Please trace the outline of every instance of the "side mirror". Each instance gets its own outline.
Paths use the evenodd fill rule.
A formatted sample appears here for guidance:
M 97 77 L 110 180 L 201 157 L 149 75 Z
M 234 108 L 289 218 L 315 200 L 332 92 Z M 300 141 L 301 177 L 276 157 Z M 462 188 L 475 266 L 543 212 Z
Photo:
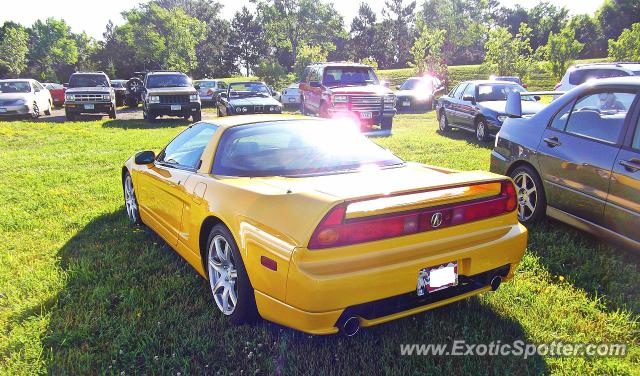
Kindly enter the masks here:
M 201 89 L 200 88 L 200 86 L 201 85 L 198 84 L 194 85 L 194 88 L 197 90 Z
M 508 92 L 507 98 L 505 112 L 508 117 L 513 118 L 518 118 L 522 117 L 522 109 L 521 96 L 520 92 L 514 91 Z
M 462 99 L 464 101 L 475 103 L 475 98 L 473 96 L 469 95 L 464 95 Z
M 134 160 L 136 165 L 147 165 L 153 163 L 155 160 L 155 153 L 152 151 L 141 151 L 136 154 Z
M 64 83 L 63 86 L 64 88 L 68 88 L 69 84 L 68 83 Z
M 396 85 L 396 90 L 400 90 L 401 86 L 402 85 Z
M 228 96 L 226 92 L 222 92 L 221 94 L 220 92 L 220 97 L 225 98 L 229 97 Z
M 316 81 L 311 81 L 310 80 L 309 85 L 314 88 L 318 88 L 322 86 L 321 85 L 320 82 Z
M 535 95 L 534 98 L 536 101 L 540 101 L 541 100 L 541 96 L 537 95 Z

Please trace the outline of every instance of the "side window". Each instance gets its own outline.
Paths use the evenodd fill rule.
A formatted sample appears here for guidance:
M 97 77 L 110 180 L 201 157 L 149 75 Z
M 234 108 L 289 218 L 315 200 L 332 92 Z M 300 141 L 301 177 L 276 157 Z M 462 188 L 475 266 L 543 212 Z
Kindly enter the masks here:
M 453 98 L 458 99 L 462 96 L 461 95 L 464 91 L 468 85 L 469 84 L 460 84 L 454 93 Z
M 639 118 L 637 123 L 634 137 L 632 143 L 632 147 L 637 150 L 640 150 L 640 118 Z
M 457 89 L 459 88 L 460 84 L 456 85 L 449 93 L 448 96 L 453 98 Z
M 466 96 L 470 96 L 475 97 L 475 85 L 471 84 L 469 84 L 463 93 L 462 97 Z
M 572 101 L 566 105 L 556 114 L 551 122 L 550 127 L 556 130 L 564 131 L 571 110 L 575 102 Z
M 174 165 L 178 167 L 188 168 L 192 169 L 197 168 L 202 154 L 205 148 L 218 127 L 216 125 L 205 123 L 199 123 L 185 130 L 169 143 L 159 156 L 157 161 L 170 165 Z
M 594 94 L 588 95 L 579 99 L 576 103 L 567 122 L 565 130 L 566 132 L 610 143 L 616 143 L 622 131 L 623 125 L 629 109 L 635 97 L 636 94 L 616 92 L 601 92 Z

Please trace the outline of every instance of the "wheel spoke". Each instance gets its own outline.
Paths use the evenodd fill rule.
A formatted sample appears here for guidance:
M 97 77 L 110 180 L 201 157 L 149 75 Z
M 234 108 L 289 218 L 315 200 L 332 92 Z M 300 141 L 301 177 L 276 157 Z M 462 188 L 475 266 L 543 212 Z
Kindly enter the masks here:
M 225 242 L 224 254 L 226 262 L 231 260 L 230 255 L 230 248 L 229 244 Z
M 533 213 L 535 208 L 534 207 L 528 199 L 526 202 L 525 200 L 525 204 L 528 209 L 529 207 L 529 210 Z
M 215 260 L 211 259 L 210 258 L 209 263 L 210 267 L 219 274 L 223 274 L 224 270 L 221 264 L 216 263 Z
M 212 291 L 214 295 L 215 295 L 220 288 L 224 288 L 224 280 L 223 278 L 219 278 L 216 282 L 212 288 Z
M 216 237 L 214 240 L 214 244 L 216 252 L 216 254 L 218 258 L 221 263 L 225 261 L 226 260 L 222 247 L 221 243 L 222 239 L 221 237 Z
M 223 311 L 226 312 L 229 310 L 229 306 L 228 302 L 230 293 L 230 289 L 229 288 L 225 288 L 223 293 L 222 296 L 223 307 Z
M 237 294 L 234 288 L 230 288 L 229 291 L 229 296 L 234 307 L 236 306 L 237 302 Z

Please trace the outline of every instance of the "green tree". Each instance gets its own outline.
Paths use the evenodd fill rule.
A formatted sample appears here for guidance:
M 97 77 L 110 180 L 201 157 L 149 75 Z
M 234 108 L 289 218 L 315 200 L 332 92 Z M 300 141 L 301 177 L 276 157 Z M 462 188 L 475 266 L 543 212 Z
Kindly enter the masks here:
M 359 61 L 363 59 L 372 59 L 376 54 L 376 46 L 377 16 L 368 3 L 362 2 L 359 7 L 357 16 L 352 20 L 350 32 L 349 47 L 350 52 L 349 57 L 354 60 Z
M 62 20 L 57 20 L 49 17 L 46 21 L 37 20 L 31 28 L 30 47 L 29 58 L 31 74 L 43 81 L 52 80 L 65 80 L 69 77 L 60 71 L 69 72 L 69 65 L 74 65 L 78 59 L 78 50 L 77 45 L 69 26 Z
M 237 57 L 239 63 L 245 70 L 248 77 L 251 74 L 261 59 L 267 55 L 268 49 L 264 36 L 264 30 L 258 21 L 249 11 L 245 6 L 242 10 L 236 13 L 232 21 L 232 29 L 231 36 L 229 40 L 229 47 Z
M 391 57 L 392 67 L 400 68 L 405 67 L 410 59 L 410 55 L 409 51 L 413 42 L 412 31 L 414 20 L 414 12 L 416 5 L 416 1 L 411 1 L 408 5 L 404 6 L 404 0 L 385 0 L 385 6 L 382 13 L 388 27 L 386 35 L 389 37 L 391 49 L 385 51 Z
M 617 40 L 610 39 L 608 49 L 609 58 L 615 61 L 629 61 L 640 62 L 640 22 L 632 25 L 630 29 L 624 29 Z
M 565 27 L 558 33 L 550 33 L 547 45 L 543 47 L 543 55 L 546 60 L 546 66 L 556 80 L 560 80 L 568 68 L 579 55 L 584 45 L 575 39 L 575 31 L 569 27 Z
M 303 79 L 303 74 L 306 67 L 314 62 L 325 61 L 327 60 L 327 52 L 323 50 L 320 46 L 311 46 L 304 43 L 298 50 L 298 55 L 296 58 L 296 62 L 294 66 L 294 73 L 297 80 L 300 81 Z
M 606 41 L 603 36 L 601 29 L 595 18 L 585 14 L 580 14 L 572 18 L 567 26 L 574 30 L 576 40 L 583 44 L 584 46 L 578 58 L 591 58 L 604 56 L 606 52 Z
M 22 27 L 8 26 L 7 28 L 3 27 L 2 34 L 0 38 L 0 75 L 8 75 L 14 77 L 18 76 L 27 68 L 28 38 L 28 34 Z
M 255 70 L 256 76 L 269 85 L 275 88 L 280 89 L 284 87 L 289 83 L 295 80 L 295 77 L 293 73 L 288 73 L 286 68 L 281 65 L 275 58 L 272 57 L 261 60 Z
M 623 30 L 629 28 L 635 23 L 640 22 L 640 1 L 636 0 L 605 0 L 597 12 L 595 17 L 604 35 L 604 40 L 615 39 L 619 37 Z
M 432 29 L 427 26 L 422 19 L 419 19 L 416 25 L 416 31 L 418 36 L 410 51 L 412 58 L 412 63 L 418 76 L 428 72 L 435 73 L 438 77 L 445 78 L 447 70 L 447 65 L 445 64 L 442 51 L 446 33 L 445 30 Z
M 517 75 L 523 79 L 527 78 L 532 61 L 532 50 L 529 37 L 531 33 L 531 29 L 528 25 L 523 23 L 520 27 L 519 32 L 514 36 L 504 27 L 498 27 L 490 31 L 485 47 L 486 52 L 485 57 L 485 68 L 499 75 Z

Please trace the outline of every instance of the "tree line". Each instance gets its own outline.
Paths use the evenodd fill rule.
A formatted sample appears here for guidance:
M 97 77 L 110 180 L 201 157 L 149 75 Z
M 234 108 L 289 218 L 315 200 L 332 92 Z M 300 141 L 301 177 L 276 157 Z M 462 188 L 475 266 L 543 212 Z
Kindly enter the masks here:
M 256 75 L 275 85 L 296 80 L 311 61 L 348 60 L 364 62 L 381 69 L 414 67 L 417 72 L 434 71 L 446 75 L 446 66 L 482 63 L 494 73 L 526 75 L 533 62 L 543 61 L 554 75 L 562 74 L 573 59 L 609 57 L 620 60 L 640 60 L 638 49 L 640 38 L 640 0 L 605 0 L 594 15 L 579 14 L 571 17 L 567 9 L 544 1 L 529 9 L 520 6 L 504 7 L 496 0 L 385 0 L 380 16 L 368 3 L 362 1 L 356 16 L 348 25 L 331 3 L 325 0 L 253 0 L 255 12 L 243 7 L 230 21 L 221 17 L 222 2 L 218 0 L 155 0 L 122 12 L 125 22 L 121 25 L 107 24 L 102 40 L 96 40 L 85 33 L 74 33 L 64 21 L 51 18 L 37 21 L 28 27 L 9 21 L 0 27 L 0 77 L 30 76 L 43 81 L 65 82 L 74 70 L 104 70 L 110 77 L 129 78 L 136 71 L 150 69 L 169 69 L 183 71 L 195 77 L 227 77 L 237 75 Z

